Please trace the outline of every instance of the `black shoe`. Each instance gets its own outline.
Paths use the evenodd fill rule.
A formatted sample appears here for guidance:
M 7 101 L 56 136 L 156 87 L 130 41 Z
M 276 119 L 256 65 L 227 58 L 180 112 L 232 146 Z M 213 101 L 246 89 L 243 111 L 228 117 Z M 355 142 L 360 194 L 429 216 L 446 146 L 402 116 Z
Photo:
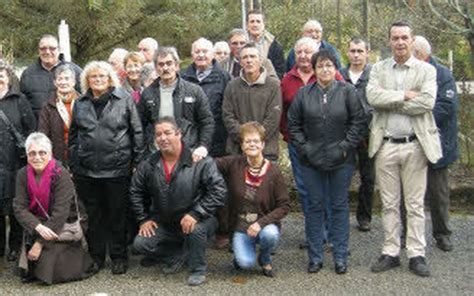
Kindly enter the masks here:
M 345 274 L 347 271 L 347 263 L 341 262 L 336 262 L 335 265 L 335 270 L 336 274 Z
M 275 273 L 273 268 L 271 265 L 271 268 L 267 269 L 263 267 L 262 268 L 262 272 L 264 276 L 272 278 L 275 277 Z
M 428 265 L 427 265 L 425 257 L 421 256 L 417 256 L 409 259 L 409 270 L 413 273 L 419 276 L 426 277 L 430 276 L 430 271 Z
M 12 252 L 11 250 L 7 256 L 7 260 L 8 262 L 12 262 L 17 260 L 19 256 L 18 252 L 16 250 L 12 250 Z
M 159 260 L 157 258 L 149 256 L 144 256 L 140 261 L 140 265 L 143 267 L 151 267 L 159 264 Z
M 170 262 L 166 264 L 167 265 L 162 268 L 162 272 L 165 274 L 174 274 L 179 272 L 185 261 L 183 256 L 177 256 L 172 258 L 171 258 Z
M 235 258 L 234 258 L 232 262 L 233 266 L 233 268 L 237 271 L 243 270 L 242 269 L 238 264 Z
M 112 262 L 112 266 L 111 268 L 112 274 L 117 275 L 124 274 L 126 273 L 128 268 L 127 263 L 123 260 L 116 260 Z
M 371 271 L 375 273 L 386 271 L 396 267 L 400 266 L 400 260 L 398 256 L 397 257 L 393 257 L 388 255 L 381 255 L 378 259 L 371 267 Z
M 370 222 L 368 221 L 362 221 L 360 222 L 358 227 L 359 231 L 363 232 L 367 232 L 371 230 Z
M 448 252 L 452 251 L 454 247 L 449 237 L 442 237 L 436 240 L 436 246 L 443 251 Z
M 308 266 L 308 270 L 307 268 L 308 273 L 318 273 L 322 268 L 323 267 L 323 263 L 321 262 L 319 263 L 310 263 Z

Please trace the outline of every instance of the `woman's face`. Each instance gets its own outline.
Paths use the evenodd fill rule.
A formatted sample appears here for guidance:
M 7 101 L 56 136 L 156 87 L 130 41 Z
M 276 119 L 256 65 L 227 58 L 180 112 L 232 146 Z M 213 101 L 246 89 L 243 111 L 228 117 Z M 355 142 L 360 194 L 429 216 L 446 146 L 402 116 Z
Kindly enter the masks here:
M 132 81 L 136 81 L 140 79 L 140 75 L 143 64 L 130 60 L 128 60 L 125 66 L 125 70 L 127 74 L 128 79 Z
M 0 73 L 0 90 L 4 90 L 8 89 L 9 85 L 9 78 L 8 74 L 6 70 L 1 70 Z
M 56 77 L 54 83 L 57 89 L 57 92 L 63 95 L 71 93 L 74 91 L 75 81 L 73 75 L 70 71 L 66 71 L 61 73 Z
M 91 71 L 88 76 L 88 82 L 89 86 L 94 94 L 99 95 L 105 93 L 111 85 L 110 80 L 109 74 L 105 70 L 98 68 Z
M 263 150 L 265 145 L 264 141 L 262 141 L 260 136 L 257 132 L 253 132 L 245 135 L 241 144 L 241 148 L 244 154 L 249 157 L 257 157 L 263 155 Z
M 315 65 L 315 70 L 318 82 L 322 85 L 325 86 L 329 85 L 335 78 L 336 73 L 336 69 L 335 66 L 332 61 L 328 59 L 320 60 L 318 59 Z
M 41 174 L 51 159 L 51 152 L 46 149 L 42 146 L 38 145 L 38 144 L 33 142 L 28 149 L 27 154 L 27 158 L 28 164 L 30 164 L 33 168 L 37 174 Z

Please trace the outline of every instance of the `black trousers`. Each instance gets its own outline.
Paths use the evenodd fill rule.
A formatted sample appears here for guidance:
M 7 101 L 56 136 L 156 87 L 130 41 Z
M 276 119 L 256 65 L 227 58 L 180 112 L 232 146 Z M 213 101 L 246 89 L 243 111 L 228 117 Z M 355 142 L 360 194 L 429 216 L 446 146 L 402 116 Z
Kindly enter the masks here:
M 365 142 L 358 146 L 357 150 L 358 162 L 358 168 L 361 180 L 358 193 L 358 203 L 356 215 L 358 223 L 365 222 L 371 222 L 372 210 L 373 204 L 374 184 L 375 174 L 374 163 L 374 159 L 369 158 L 368 153 L 368 148 Z
M 22 239 L 22 232 L 23 232 L 22 228 L 12 213 L 10 215 L 0 215 L 0 256 L 3 256 L 5 254 L 6 246 L 6 234 L 7 225 L 6 220 L 7 216 L 9 217 L 9 227 L 10 225 L 9 234 L 8 245 L 10 251 L 15 251 L 19 252 L 21 247 Z
M 448 171 L 447 167 L 436 169 L 429 168 L 428 169 L 426 199 L 430 205 L 431 217 L 432 223 L 433 237 L 438 240 L 443 237 L 450 237 L 451 233 L 452 233 L 449 226 L 449 216 L 450 194 L 448 178 Z
M 86 233 L 87 241 L 89 245 L 89 252 L 92 257 L 97 263 L 102 265 L 105 261 L 107 248 L 108 247 L 110 257 L 112 261 L 119 260 L 127 260 L 126 219 L 129 182 L 129 177 L 109 178 L 92 178 L 84 176 L 76 176 L 75 179 L 79 198 L 83 201 L 88 215 L 88 229 Z

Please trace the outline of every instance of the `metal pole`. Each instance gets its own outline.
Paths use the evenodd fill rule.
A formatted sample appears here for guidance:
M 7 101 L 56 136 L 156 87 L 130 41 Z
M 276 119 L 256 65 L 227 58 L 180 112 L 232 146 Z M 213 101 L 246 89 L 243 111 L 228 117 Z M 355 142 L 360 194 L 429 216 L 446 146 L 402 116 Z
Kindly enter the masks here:
M 242 16 L 242 29 L 246 31 L 246 0 L 241 0 Z

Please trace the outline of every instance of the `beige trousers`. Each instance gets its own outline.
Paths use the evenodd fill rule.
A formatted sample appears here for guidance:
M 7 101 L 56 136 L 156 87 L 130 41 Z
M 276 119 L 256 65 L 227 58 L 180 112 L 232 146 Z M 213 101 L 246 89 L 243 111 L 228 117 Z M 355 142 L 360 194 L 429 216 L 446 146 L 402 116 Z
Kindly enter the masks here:
M 418 141 L 414 140 L 413 142 L 401 144 L 392 143 L 385 141 L 376 155 L 375 166 L 376 181 L 380 192 L 382 203 L 382 219 L 385 239 L 384 240 L 382 254 L 393 256 L 398 256 L 400 251 L 400 237 L 402 225 L 400 215 L 400 202 L 402 189 L 404 198 L 407 215 L 407 224 L 406 245 L 408 258 L 425 255 L 425 249 L 426 245 L 425 234 L 424 197 L 426 189 L 427 179 L 427 159 Z

